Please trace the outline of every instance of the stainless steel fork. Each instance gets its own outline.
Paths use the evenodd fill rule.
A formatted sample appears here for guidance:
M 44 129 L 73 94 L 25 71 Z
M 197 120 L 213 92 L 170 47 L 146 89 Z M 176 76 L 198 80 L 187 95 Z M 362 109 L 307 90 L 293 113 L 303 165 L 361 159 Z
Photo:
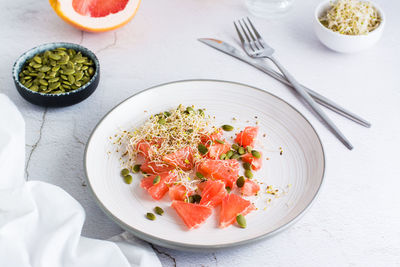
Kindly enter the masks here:
M 255 58 L 267 58 L 272 61 L 292 85 L 295 90 L 314 113 L 320 121 L 322 121 L 327 127 L 350 151 L 353 147 L 349 141 L 311 97 L 297 81 L 279 62 L 273 55 L 274 53 L 274 49 L 268 45 L 260 35 L 248 17 L 247 19 L 248 23 L 243 19 L 239 20 L 238 23 L 234 22 L 235 27 L 243 47 L 248 56 Z

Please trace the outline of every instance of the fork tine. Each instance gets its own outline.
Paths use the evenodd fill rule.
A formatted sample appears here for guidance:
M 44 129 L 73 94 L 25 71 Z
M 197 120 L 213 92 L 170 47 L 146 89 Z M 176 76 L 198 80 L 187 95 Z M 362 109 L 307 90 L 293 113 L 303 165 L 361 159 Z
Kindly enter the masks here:
M 244 19 L 242 19 L 243 23 L 247 29 L 248 32 L 251 38 L 255 43 L 257 40 L 253 35 L 246 22 Z
M 243 45 L 244 45 L 244 41 L 245 43 L 243 36 L 240 32 L 240 31 L 237 26 L 235 22 L 233 22 L 238 35 L 242 44 Z
M 248 16 L 247 19 L 254 33 L 258 39 L 262 39 L 262 38 L 254 26 Z
M 237 22 L 239 22 L 239 26 L 240 25 L 243 32 L 246 38 L 249 43 L 251 42 L 249 37 L 246 32 L 246 31 L 243 26 L 240 20 Z

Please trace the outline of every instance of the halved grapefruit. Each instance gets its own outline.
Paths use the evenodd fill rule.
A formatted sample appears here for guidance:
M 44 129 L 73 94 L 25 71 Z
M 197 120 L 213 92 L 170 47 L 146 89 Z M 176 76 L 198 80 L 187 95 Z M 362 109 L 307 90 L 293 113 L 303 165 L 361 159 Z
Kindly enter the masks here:
M 48 0 L 55 11 L 63 20 L 77 28 L 78 28 L 84 31 L 95 32 L 102 32 L 112 30 L 122 26 L 129 22 L 135 15 L 140 3 L 140 0 Z

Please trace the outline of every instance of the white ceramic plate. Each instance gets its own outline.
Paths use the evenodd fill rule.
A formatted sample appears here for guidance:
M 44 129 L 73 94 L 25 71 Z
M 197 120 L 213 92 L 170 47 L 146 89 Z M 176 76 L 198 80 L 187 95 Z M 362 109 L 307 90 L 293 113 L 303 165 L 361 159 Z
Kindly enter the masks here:
M 247 243 L 277 232 L 292 222 L 307 209 L 317 194 L 323 180 L 325 165 L 323 148 L 320 139 L 312 126 L 298 111 L 281 99 L 265 91 L 245 85 L 231 82 L 207 80 L 191 80 L 164 84 L 143 91 L 125 100 L 106 115 L 93 131 L 86 148 L 85 157 L 85 166 L 88 183 L 98 203 L 105 213 L 126 230 L 147 241 L 163 246 L 179 249 L 214 249 Z M 238 130 L 248 125 L 254 125 L 258 120 L 260 128 L 258 149 L 264 152 L 264 167 L 255 174 L 255 178 L 263 182 L 262 190 L 268 184 L 287 192 L 278 198 L 264 194 L 251 199 L 259 209 L 246 216 L 248 227 L 243 229 L 233 226 L 223 229 L 217 228 L 217 209 L 202 227 L 188 232 L 183 223 L 171 208 L 168 195 L 157 204 L 139 185 L 140 179 L 139 175 L 135 176 L 131 185 L 125 184 L 120 176 L 120 153 L 116 152 L 109 139 L 120 129 L 131 129 L 140 125 L 152 114 L 176 107 L 180 104 L 189 105 L 207 109 L 207 114 L 216 115 L 216 125 L 231 124 Z M 146 212 L 150 212 L 157 205 L 165 209 L 165 214 L 152 222 L 145 218 Z M 279 147 L 283 147 L 283 155 L 279 154 Z M 267 198 L 272 198 L 271 202 L 267 203 Z M 237 120 L 231 121 L 234 116 Z

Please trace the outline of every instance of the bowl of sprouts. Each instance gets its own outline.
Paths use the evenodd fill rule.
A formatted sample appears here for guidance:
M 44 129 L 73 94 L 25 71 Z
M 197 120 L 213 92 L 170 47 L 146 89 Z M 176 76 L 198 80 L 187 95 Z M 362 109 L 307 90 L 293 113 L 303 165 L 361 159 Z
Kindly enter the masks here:
M 323 2 L 319 4 L 315 11 L 314 18 L 314 30 L 317 36 L 322 43 L 329 48 L 337 52 L 348 53 L 358 52 L 369 48 L 378 42 L 381 37 L 384 28 L 385 20 L 384 14 L 381 8 L 374 3 L 368 1 L 356 0 L 336 0 Z

